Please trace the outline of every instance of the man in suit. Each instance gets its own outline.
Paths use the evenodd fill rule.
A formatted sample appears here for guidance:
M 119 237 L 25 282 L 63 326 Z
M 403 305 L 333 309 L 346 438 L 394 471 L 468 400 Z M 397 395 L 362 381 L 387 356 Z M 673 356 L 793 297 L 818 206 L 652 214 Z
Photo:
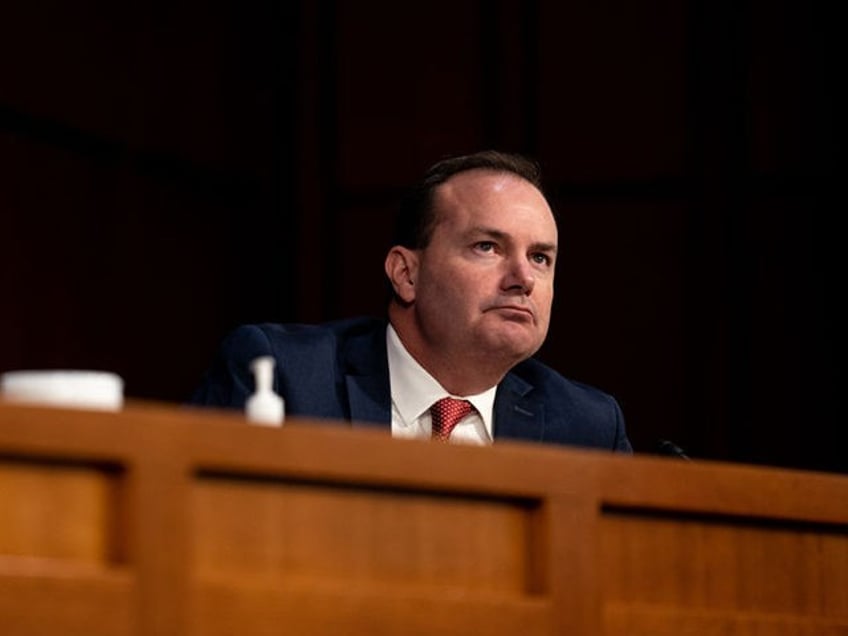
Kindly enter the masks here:
M 386 319 L 358 318 L 320 325 L 243 325 L 228 336 L 192 400 L 194 404 L 242 408 L 254 388 L 249 365 L 256 357 L 269 355 L 276 359 L 274 389 L 286 399 L 286 413 L 384 427 L 395 437 L 431 437 L 458 442 L 488 444 L 499 439 L 515 439 L 632 452 L 621 410 L 614 398 L 598 389 L 567 379 L 532 357 L 546 339 L 550 317 L 558 239 L 556 220 L 542 192 L 538 165 L 518 155 L 487 151 L 444 160 L 434 165 L 401 204 L 395 242 L 385 257 L 385 272 L 392 291 Z

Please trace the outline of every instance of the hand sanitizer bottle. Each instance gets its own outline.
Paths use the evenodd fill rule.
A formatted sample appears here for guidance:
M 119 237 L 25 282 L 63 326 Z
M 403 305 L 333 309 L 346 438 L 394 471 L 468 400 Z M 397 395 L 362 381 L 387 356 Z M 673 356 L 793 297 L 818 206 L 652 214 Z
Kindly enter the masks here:
M 275 361 L 272 356 L 263 356 L 253 360 L 250 365 L 255 379 L 255 391 L 248 399 L 245 406 L 246 416 L 249 421 L 256 424 L 270 426 L 282 426 L 284 419 L 284 399 L 273 391 L 273 372 Z

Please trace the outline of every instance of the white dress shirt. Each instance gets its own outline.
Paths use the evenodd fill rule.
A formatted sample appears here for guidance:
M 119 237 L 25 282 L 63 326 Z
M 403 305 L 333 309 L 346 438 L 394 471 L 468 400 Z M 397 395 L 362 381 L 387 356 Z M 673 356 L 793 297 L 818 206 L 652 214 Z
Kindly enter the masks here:
M 469 396 L 459 396 L 448 393 L 406 350 L 393 327 L 389 324 L 386 335 L 392 406 L 392 436 L 400 438 L 431 438 L 431 417 L 429 409 L 436 401 L 444 397 L 452 397 L 469 401 L 476 408 L 458 423 L 451 433 L 450 441 L 484 445 L 492 443 L 492 432 L 493 408 L 497 385 L 481 393 Z

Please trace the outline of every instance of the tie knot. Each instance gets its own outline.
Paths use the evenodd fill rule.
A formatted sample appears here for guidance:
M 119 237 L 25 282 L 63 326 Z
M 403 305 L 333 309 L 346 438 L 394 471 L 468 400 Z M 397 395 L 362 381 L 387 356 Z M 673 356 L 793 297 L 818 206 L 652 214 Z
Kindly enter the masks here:
M 442 441 L 447 441 L 457 423 L 473 410 L 473 406 L 467 400 L 463 400 L 447 397 L 441 399 L 434 403 L 430 410 L 432 418 L 432 438 Z

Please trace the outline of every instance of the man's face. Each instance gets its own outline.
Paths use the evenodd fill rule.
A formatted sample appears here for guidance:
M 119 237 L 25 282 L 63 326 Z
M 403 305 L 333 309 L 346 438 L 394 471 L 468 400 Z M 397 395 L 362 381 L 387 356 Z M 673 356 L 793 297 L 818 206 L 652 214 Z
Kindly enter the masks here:
M 427 347 L 443 356 L 460 356 L 513 364 L 530 356 L 540 348 L 547 334 L 553 295 L 554 269 L 557 246 L 557 226 L 545 198 L 533 185 L 514 175 L 474 169 L 455 176 L 439 187 L 434 198 L 437 221 L 429 245 L 418 252 L 417 269 L 414 282 L 414 307 L 418 324 Z

